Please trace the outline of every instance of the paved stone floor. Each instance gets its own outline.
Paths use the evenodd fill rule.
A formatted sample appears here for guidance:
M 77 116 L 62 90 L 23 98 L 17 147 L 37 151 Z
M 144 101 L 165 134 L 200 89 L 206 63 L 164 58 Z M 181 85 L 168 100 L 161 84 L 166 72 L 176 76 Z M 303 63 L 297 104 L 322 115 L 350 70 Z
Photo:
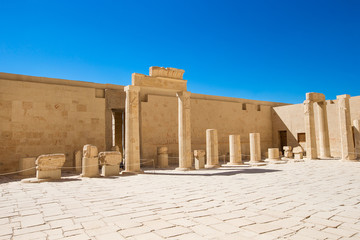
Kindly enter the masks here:
M 299 239 L 360 239 L 360 163 L 348 163 L 332 160 L 321 160 L 265 166 L 261 167 L 238 167 L 180 173 L 168 170 L 147 170 L 146 174 L 131 176 L 122 176 L 110 178 L 86 178 L 82 179 L 77 176 L 69 176 L 58 182 L 32 183 L 24 183 L 10 178 L 0 177 L 0 239 L 81 239 L 143 239 L 147 240 L 158 239 Z

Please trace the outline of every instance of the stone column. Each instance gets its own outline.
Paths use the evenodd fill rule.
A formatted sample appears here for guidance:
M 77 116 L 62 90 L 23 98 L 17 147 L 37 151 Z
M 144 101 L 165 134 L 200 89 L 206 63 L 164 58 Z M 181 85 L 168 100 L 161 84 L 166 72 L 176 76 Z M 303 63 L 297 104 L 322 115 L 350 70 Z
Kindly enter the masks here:
M 205 167 L 206 168 L 214 168 L 219 167 L 218 141 L 217 130 L 215 129 L 207 129 L 206 132 L 206 157 L 207 161 Z
M 256 163 L 261 161 L 261 154 L 260 137 L 260 133 L 250 133 L 249 138 L 250 136 L 250 163 Z
M 320 158 L 328 158 L 331 156 L 330 153 L 329 133 L 328 129 L 327 110 L 326 105 L 327 105 L 326 101 L 322 101 L 324 102 L 318 102 L 316 103 L 318 111 L 318 115 L 317 117 L 319 129 L 319 138 L 320 154 Z
M 360 120 L 358 119 L 356 120 L 354 120 L 353 123 L 354 138 L 355 142 L 355 148 L 356 158 L 360 158 Z
M 205 164 L 205 151 L 203 150 L 194 150 L 195 164 L 195 169 L 199 170 L 200 169 L 204 168 Z
M 317 152 L 316 141 L 315 128 L 314 113 L 313 104 L 314 102 L 310 100 L 305 100 L 304 103 L 305 126 L 306 136 L 306 155 L 307 159 L 317 159 Z
M 354 160 L 356 159 L 355 154 L 355 150 L 353 142 L 352 127 L 351 128 L 350 106 L 349 101 L 350 97 L 351 96 L 346 94 L 344 95 L 339 95 L 337 96 L 338 104 L 339 120 L 340 132 L 341 139 L 342 159 L 344 161 L 349 161 Z
M 139 113 L 140 101 L 139 97 L 140 87 L 128 85 L 124 89 L 126 93 L 125 108 L 125 169 L 124 173 L 137 173 L 141 172 L 140 165 L 140 148 Z
M 279 149 L 277 148 L 269 148 L 268 151 L 268 160 L 271 161 L 278 161 L 280 160 L 280 156 Z
M 78 175 L 79 174 L 82 172 L 82 154 L 80 150 L 76 151 L 75 150 L 74 157 L 74 161 L 75 171 Z
M 230 157 L 230 163 L 229 161 L 228 165 L 241 165 L 243 164 L 242 160 L 241 149 L 241 140 L 240 135 L 229 135 L 229 139 Z
M 162 146 L 157 148 L 157 167 L 162 168 L 167 168 L 168 166 L 168 148 L 164 146 Z
M 95 177 L 99 176 L 98 157 L 98 151 L 97 147 L 93 145 L 87 144 L 88 145 L 84 145 L 83 149 L 82 166 L 82 172 L 81 176 L 84 177 Z
M 179 166 L 176 170 L 184 171 L 189 170 L 192 166 L 191 138 L 191 120 L 190 116 L 191 112 L 190 97 L 191 93 L 186 91 L 177 93 L 178 101 L 178 127 L 179 149 Z

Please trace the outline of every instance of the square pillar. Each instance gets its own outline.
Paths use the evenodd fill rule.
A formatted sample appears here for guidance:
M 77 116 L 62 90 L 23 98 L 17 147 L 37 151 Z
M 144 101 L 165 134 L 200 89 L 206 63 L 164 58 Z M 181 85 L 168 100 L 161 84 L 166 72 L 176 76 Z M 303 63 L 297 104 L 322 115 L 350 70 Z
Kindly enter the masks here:
M 351 161 L 356 159 L 355 153 L 351 123 L 350 110 L 350 105 L 349 103 L 350 95 L 345 94 L 343 95 L 337 95 L 338 105 L 339 120 L 340 132 L 341 139 L 342 159 L 344 161 Z
M 124 173 L 141 173 L 140 164 L 140 147 L 139 112 L 140 98 L 139 100 L 140 87 L 130 85 L 123 88 L 126 93 L 125 108 L 125 169 Z
M 176 170 L 184 171 L 189 170 L 192 166 L 191 138 L 191 112 L 190 97 L 191 93 L 185 91 L 177 93 L 178 101 L 178 127 L 179 161 L 179 166 Z
M 331 157 L 330 152 L 329 132 L 328 129 L 327 110 L 326 105 L 327 105 L 326 101 L 321 101 L 323 102 L 318 102 L 316 103 L 318 111 L 317 120 L 319 128 L 319 136 L 320 158 L 327 158 Z
M 309 159 L 317 159 L 317 154 L 316 139 L 315 130 L 314 111 L 313 104 L 314 102 L 310 100 L 305 100 L 304 103 L 304 113 L 305 121 L 306 141 L 306 158 Z

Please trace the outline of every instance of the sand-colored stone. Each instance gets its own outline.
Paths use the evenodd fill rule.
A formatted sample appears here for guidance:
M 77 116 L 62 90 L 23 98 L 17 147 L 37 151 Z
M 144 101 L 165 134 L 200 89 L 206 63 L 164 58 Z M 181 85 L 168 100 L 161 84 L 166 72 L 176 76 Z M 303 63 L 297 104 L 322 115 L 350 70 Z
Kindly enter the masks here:
M 205 168 L 205 150 L 194 150 L 195 164 L 195 169 L 197 170 Z
M 350 95 L 345 94 L 343 95 L 338 95 L 337 97 L 338 103 L 339 125 L 340 135 L 341 139 L 342 159 L 344 161 L 352 161 L 356 159 L 353 138 L 351 123 L 350 106 L 349 102 L 350 96 Z
M 177 92 L 178 102 L 178 131 L 179 153 L 179 166 L 176 170 L 184 171 L 185 170 L 189 170 L 192 166 L 191 138 L 191 111 L 190 98 L 191 92 Z
M 313 106 L 314 102 L 308 99 L 304 101 L 304 112 L 305 122 L 306 142 L 306 155 L 307 159 L 318 159 L 317 152 L 316 140 L 315 127 L 314 110 Z
M 79 150 L 75 152 L 74 155 L 75 155 L 74 158 L 74 162 L 75 172 L 79 174 L 82 172 L 82 152 Z
M 138 173 L 142 172 L 140 168 L 140 143 L 139 120 L 139 107 L 140 101 L 139 96 L 140 88 L 135 86 L 126 86 L 124 89 L 126 93 L 125 112 L 125 120 L 126 118 L 125 131 L 125 169 L 124 173 Z
M 318 132 L 319 138 L 319 143 L 320 153 L 319 157 L 322 158 L 328 158 L 331 156 L 330 153 L 330 148 L 329 133 L 328 129 L 327 108 L 327 103 L 324 101 L 320 102 L 316 102 L 317 109 L 317 120 L 319 128 Z
M 101 175 L 106 177 L 109 176 L 114 176 L 119 175 L 120 169 L 120 164 L 122 160 L 122 156 L 121 152 L 113 151 L 108 151 L 104 152 L 100 152 L 99 155 L 99 163 L 101 166 Z
M 168 161 L 168 148 L 164 146 L 162 146 L 157 148 L 157 167 L 162 168 L 167 168 L 169 166 Z
M 276 161 L 280 160 L 280 158 L 279 149 L 277 148 L 269 148 L 268 151 L 268 160 Z
M 89 144 L 85 145 L 84 145 L 83 149 L 82 168 L 82 172 L 81 176 L 84 177 L 98 177 L 99 175 L 99 160 L 97 155 L 98 151 L 97 147 Z M 95 154 L 96 152 L 96 156 Z
M 63 154 L 49 154 L 45 155 L 41 155 L 37 158 L 35 162 L 36 166 L 36 178 L 39 179 L 60 179 L 61 177 L 61 167 L 64 165 L 65 161 L 65 155 Z
M 21 158 L 19 162 L 19 171 L 20 169 L 19 175 L 24 176 L 35 176 L 36 174 L 36 167 L 35 160 L 36 162 L 36 157 L 27 157 L 25 158 Z
M 300 146 L 298 146 L 294 148 L 293 151 L 294 155 L 294 159 L 298 160 L 303 159 L 303 153 L 304 151 L 302 147 Z
M 283 147 L 284 153 L 284 157 L 287 158 L 293 158 L 292 146 L 285 146 Z
M 249 134 L 250 142 L 250 163 L 257 163 L 261 161 L 261 154 L 260 137 L 260 133 L 251 133 Z
M 241 139 L 240 135 L 229 135 L 229 147 L 230 161 L 227 163 L 230 165 L 241 165 L 243 164 L 242 160 L 241 147 Z
M 360 120 L 358 119 L 354 120 L 353 121 L 353 131 L 355 147 L 356 158 L 360 159 Z
M 217 130 L 215 129 L 207 129 L 206 132 L 206 163 L 205 168 L 215 168 L 219 167 L 219 162 L 218 143 L 218 139 Z

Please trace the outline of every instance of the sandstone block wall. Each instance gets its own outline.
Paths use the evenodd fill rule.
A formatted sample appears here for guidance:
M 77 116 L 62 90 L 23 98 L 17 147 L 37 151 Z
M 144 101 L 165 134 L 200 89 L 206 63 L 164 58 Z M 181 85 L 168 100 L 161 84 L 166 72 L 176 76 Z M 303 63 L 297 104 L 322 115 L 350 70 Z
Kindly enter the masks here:
M 268 148 L 272 146 L 272 125 L 271 106 L 277 106 L 281 104 L 277 103 L 222 97 L 211 96 L 191 93 L 191 126 L 192 150 L 206 148 L 206 129 L 217 129 L 218 133 L 219 147 L 219 155 L 225 154 L 229 153 L 229 135 L 234 134 L 240 134 L 242 143 L 242 154 L 249 155 L 249 132 L 259 132 L 261 135 L 261 149 L 264 157 Z M 141 103 L 141 155 L 143 159 L 156 159 L 156 147 L 163 145 L 168 147 L 169 163 L 174 163 L 174 157 L 178 156 L 178 111 L 177 98 L 164 96 L 148 95 L 147 101 Z M 243 159 L 249 159 L 248 155 Z
M 29 157 L 35 157 L 42 154 L 55 153 L 66 153 L 66 161 L 65 166 L 72 166 L 73 160 L 73 154 L 75 150 L 81 149 L 84 144 L 92 144 L 98 146 L 99 150 L 104 150 L 105 142 L 105 100 L 102 92 L 105 90 L 87 86 L 85 82 L 83 87 L 77 82 L 67 85 L 65 85 L 72 81 L 40 78 L 20 75 L 0 73 L 0 172 L 7 172 L 17 170 L 20 158 Z

